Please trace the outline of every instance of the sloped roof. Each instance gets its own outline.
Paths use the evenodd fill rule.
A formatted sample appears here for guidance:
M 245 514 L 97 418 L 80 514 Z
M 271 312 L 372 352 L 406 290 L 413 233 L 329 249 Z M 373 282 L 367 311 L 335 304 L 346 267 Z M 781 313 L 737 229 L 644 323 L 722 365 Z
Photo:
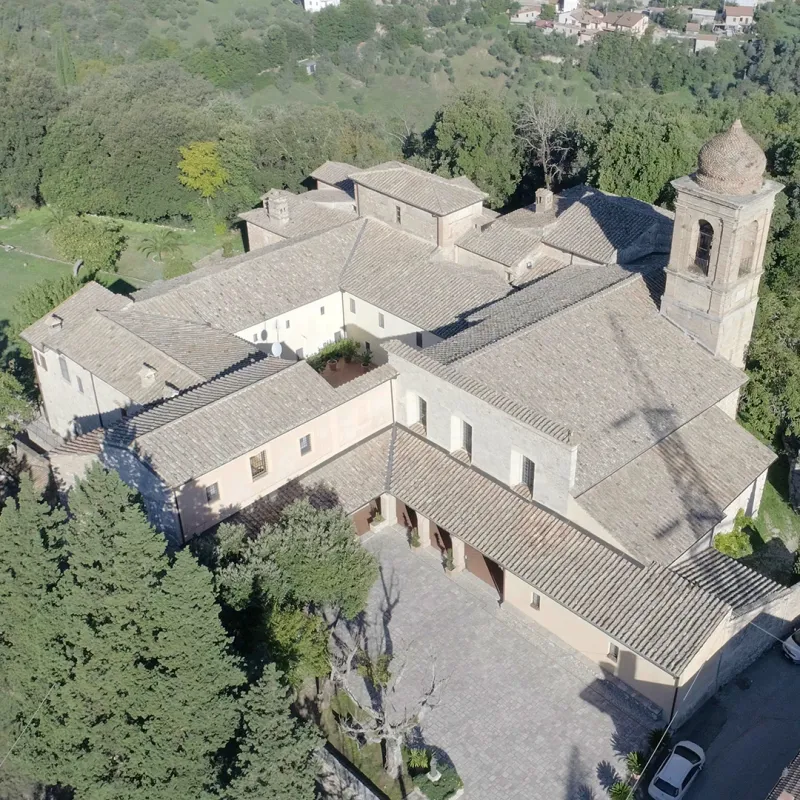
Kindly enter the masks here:
M 233 460 L 258 446 L 324 413 L 391 378 L 397 373 L 388 365 L 375 369 L 334 389 L 303 360 L 288 367 L 275 370 L 233 392 L 219 393 L 220 387 L 199 387 L 197 396 L 191 393 L 165 402 L 146 416 L 135 417 L 106 440 L 111 445 L 132 447 L 138 455 L 170 487 L 179 486 Z M 194 402 L 201 393 L 203 403 Z
M 211 270 L 191 281 L 166 283 L 158 295 L 145 296 L 143 300 L 136 296 L 136 306 L 146 313 L 197 319 L 231 332 L 236 332 L 336 292 L 340 289 L 340 275 L 367 220 L 357 219 L 331 230 L 295 241 L 284 242 L 253 251 L 243 258 L 239 257 L 230 268 Z
M 632 271 L 617 265 L 601 266 L 573 265 L 566 266 L 559 264 L 560 268 L 513 293 L 485 309 L 483 314 L 473 315 L 472 324 L 461 332 L 426 349 L 426 354 L 445 364 L 451 363 L 534 324 L 621 281 L 631 277 Z
M 240 213 L 239 218 L 282 237 L 293 239 L 324 231 L 344 224 L 356 218 L 356 212 L 352 210 L 334 209 L 316 203 L 310 198 L 283 190 L 271 189 L 264 197 L 268 200 L 277 197 L 284 197 L 288 202 L 289 218 L 284 222 L 274 219 L 267 208 L 262 207 Z
M 435 446 L 398 426 L 391 459 L 389 492 L 525 581 L 537 590 L 578 614 L 619 642 L 677 677 L 730 610 L 726 604 L 663 566 L 651 565 L 645 568 L 546 509 L 519 497 L 511 490 L 463 464 Z
M 343 162 L 331 161 L 326 161 L 312 172 L 310 177 L 329 185 L 334 185 L 351 195 L 353 194 L 353 184 L 351 178 L 353 175 L 361 171 L 361 169 L 352 165 Z
M 392 433 L 391 429 L 386 429 L 368 438 L 278 489 L 266 497 L 261 498 L 229 518 L 228 522 L 245 524 L 249 531 L 256 532 L 266 524 L 276 522 L 284 508 L 296 500 L 305 497 L 316 508 L 327 509 L 339 506 L 349 514 L 361 508 L 384 492 L 388 473 L 388 460 Z
M 734 610 L 745 609 L 786 594 L 789 588 L 723 554 L 712 547 L 704 550 L 673 566 L 673 571 L 731 606 Z
M 602 18 L 605 24 L 623 27 L 632 27 L 644 19 L 644 15 L 637 12 L 612 12 L 607 14 Z
M 503 297 L 509 292 L 509 286 L 501 276 L 489 269 L 479 269 L 435 259 L 436 248 L 433 244 L 406 234 L 374 220 L 368 220 L 348 262 L 342 273 L 340 285 L 343 290 L 374 304 L 424 329 L 435 331 L 441 326 L 451 324 L 461 316 Z
M 725 518 L 725 509 L 762 474 L 776 458 L 773 453 L 715 405 L 697 416 L 578 497 L 579 503 L 637 558 L 670 563 Z
M 62 353 L 135 402 L 145 404 L 161 398 L 172 391 L 167 384 L 181 391 L 249 359 L 258 359 L 262 355 L 249 344 L 207 325 L 130 313 L 131 300 L 115 294 L 92 281 L 46 316 L 22 332 L 23 338 L 40 350 Z M 148 383 L 141 380 L 140 371 L 145 364 L 155 370 L 155 379 Z M 61 328 L 51 327 L 49 320 L 55 315 L 62 319 Z
M 486 197 L 485 193 L 458 182 L 437 176 L 403 163 L 392 161 L 359 172 L 352 177 L 354 182 L 439 216 L 448 214 L 481 201 Z
M 457 371 L 489 385 L 522 405 L 536 407 L 544 415 L 571 429 L 580 443 L 574 494 L 583 492 L 740 387 L 746 380 L 744 373 L 701 348 L 658 313 L 644 278 L 636 275 L 458 360 Z
M 520 229 L 510 225 L 502 225 L 499 220 L 483 231 L 477 230 L 468 232 L 455 242 L 458 247 L 510 267 L 515 266 L 535 252 L 541 239 L 541 234 Z

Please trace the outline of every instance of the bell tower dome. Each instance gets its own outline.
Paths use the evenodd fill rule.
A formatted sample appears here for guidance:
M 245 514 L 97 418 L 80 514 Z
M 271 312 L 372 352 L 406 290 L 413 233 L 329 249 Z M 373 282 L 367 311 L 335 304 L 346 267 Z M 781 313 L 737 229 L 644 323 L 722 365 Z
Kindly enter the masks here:
M 677 191 L 676 210 L 669 264 L 666 271 L 666 287 L 661 303 L 662 314 L 713 353 L 743 368 L 754 322 L 765 248 L 775 197 L 784 187 L 764 177 L 766 157 L 738 120 L 729 129 L 707 142 L 699 152 L 697 173 L 671 182 Z

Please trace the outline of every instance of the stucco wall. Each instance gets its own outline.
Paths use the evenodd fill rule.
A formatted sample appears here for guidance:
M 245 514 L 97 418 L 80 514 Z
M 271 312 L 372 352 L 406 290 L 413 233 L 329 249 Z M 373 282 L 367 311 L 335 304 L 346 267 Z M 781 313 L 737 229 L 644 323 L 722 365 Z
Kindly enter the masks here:
M 389 381 L 266 443 L 259 445 L 236 459 L 189 482 L 177 490 L 178 504 L 185 537 L 188 539 L 257 499 L 272 492 L 292 479 L 305 473 L 315 466 L 390 424 L 392 420 L 391 387 Z M 251 476 L 249 458 L 265 449 L 268 469 L 267 474 L 254 480 Z M 218 483 L 219 499 L 211 504 L 206 500 L 206 487 Z M 311 452 L 305 455 L 300 454 L 299 438 L 306 435 L 311 435 Z
M 284 350 L 281 357 L 290 358 L 298 354 L 303 357 L 313 354 L 326 344 L 334 340 L 336 333 L 343 334 L 342 299 L 339 291 L 293 309 L 286 313 L 269 319 L 239 331 L 236 335 L 268 352 L 272 344 L 277 341 L 283 345 Z M 325 314 L 321 313 L 321 308 L 325 308 Z
M 272 232 L 259 227 L 248 221 L 246 224 L 248 244 L 248 251 L 254 250 L 263 247 L 282 241 L 286 238 Z
M 121 419 L 121 409 L 131 405 L 130 399 L 92 374 L 86 369 L 64 355 L 69 373 L 69 382 L 62 377 L 58 354 L 51 350 L 39 355 L 46 360 L 47 370 L 35 363 L 36 374 L 50 425 L 55 432 L 64 437 L 85 433 L 102 425 L 106 427 Z
M 377 364 L 386 363 L 387 355 L 380 343 L 389 339 L 397 339 L 411 347 L 417 348 L 417 333 L 422 332 L 422 348 L 427 347 L 442 340 L 441 338 L 415 325 L 349 293 L 344 292 L 344 323 L 347 336 L 360 342 L 363 350 L 367 341 L 373 353 L 373 361 Z M 379 314 L 383 314 L 384 322 L 383 329 L 379 324 Z M 351 301 L 355 306 L 355 312 L 351 311 Z
M 358 202 L 359 216 L 369 216 L 380 220 L 397 229 L 406 231 L 436 244 L 438 239 L 438 224 L 437 217 L 433 214 L 367 188 L 358 184 L 356 196 Z M 396 209 L 400 208 L 401 218 L 400 225 L 396 220 Z
M 661 708 L 667 717 L 670 713 L 674 691 L 675 682 L 673 677 L 655 665 L 624 647 L 620 643 L 545 595 L 540 593 L 540 607 L 535 611 L 531 606 L 531 594 L 535 589 L 511 573 L 504 571 L 504 601 L 522 612 L 528 617 L 554 634 L 609 674 L 616 676 Z M 616 663 L 609 657 L 609 647 L 612 642 L 619 647 L 619 657 Z
M 574 448 L 550 438 L 470 394 L 391 354 L 390 361 L 399 371 L 394 395 L 397 421 L 408 426 L 418 420 L 415 397 L 421 397 L 427 401 L 427 435 L 430 440 L 447 449 L 451 448 L 452 416 L 456 415 L 473 426 L 473 465 L 502 482 L 512 486 L 519 483 L 521 476 L 511 472 L 515 461 L 523 454 L 536 464 L 533 498 L 560 513 L 566 513 L 569 500 L 570 479 L 575 452 Z

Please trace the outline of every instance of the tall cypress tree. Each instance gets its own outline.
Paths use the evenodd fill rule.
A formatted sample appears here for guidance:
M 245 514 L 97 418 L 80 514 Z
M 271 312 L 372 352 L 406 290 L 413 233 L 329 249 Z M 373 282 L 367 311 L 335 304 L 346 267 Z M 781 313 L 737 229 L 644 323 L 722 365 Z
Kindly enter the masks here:
M 226 800 L 314 800 L 317 769 L 316 751 L 321 742 L 320 738 L 309 725 L 300 722 L 291 716 L 289 709 L 289 693 L 273 663 L 265 667 L 261 680 L 252 687 L 243 700 L 243 734 L 236 766 L 236 776 L 225 794 Z
M 59 579 L 60 537 L 66 517 L 62 510 L 53 511 L 37 493 L 31 480 L 23 474 L 17 500 L 9 500 L 0 515 L 0 750 L 3 756 L 36 711 L 56 676 L 56 661 L 48 646 L 58 628 L 58 607 L 53 601 L 53 588 Z M 9 785 L 9 776 L 48 779 L 48 765 L 34 758 L 22 743 L 5 765 L 0 777 L 0 787 Z
M 148 525 L 137 495 L 118 478 L 98 465 L 92 468 L 70 493 L 71 518 L 65 534 L 68 567 L 59 583 L 58 597 L 63 615 L 62 628 L 54 643 L 66 669 L 48 702 L 34 743 L 57 759 L 59 781 L 75 788 L 77 796 L 101 800 L 171 800 L 177 797 L 199 799 L 212 796 L 217 780 L 214 757 L 231 740 L 238 720 L 233 692 L 244 679 L 231 654 L 218 616 L 208 572 L 184 553 L 172 561 L 165 551 L 165 539 Z

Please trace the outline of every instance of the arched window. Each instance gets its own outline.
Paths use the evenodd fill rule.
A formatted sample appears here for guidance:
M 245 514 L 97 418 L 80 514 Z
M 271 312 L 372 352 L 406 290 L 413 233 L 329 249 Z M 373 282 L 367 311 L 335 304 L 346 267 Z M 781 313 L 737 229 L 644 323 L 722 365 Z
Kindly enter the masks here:
M 753 271 L 758 235 L 758 221 L 754 220 L 747 226 L 744 232 L 738 273 L 739 277 L 746 275 Z
M 702 270 L 704 274 L 708 275 L 714 233 L 713 228 L 706 220 L 699 221 L 699 229 L 694 264 Z

